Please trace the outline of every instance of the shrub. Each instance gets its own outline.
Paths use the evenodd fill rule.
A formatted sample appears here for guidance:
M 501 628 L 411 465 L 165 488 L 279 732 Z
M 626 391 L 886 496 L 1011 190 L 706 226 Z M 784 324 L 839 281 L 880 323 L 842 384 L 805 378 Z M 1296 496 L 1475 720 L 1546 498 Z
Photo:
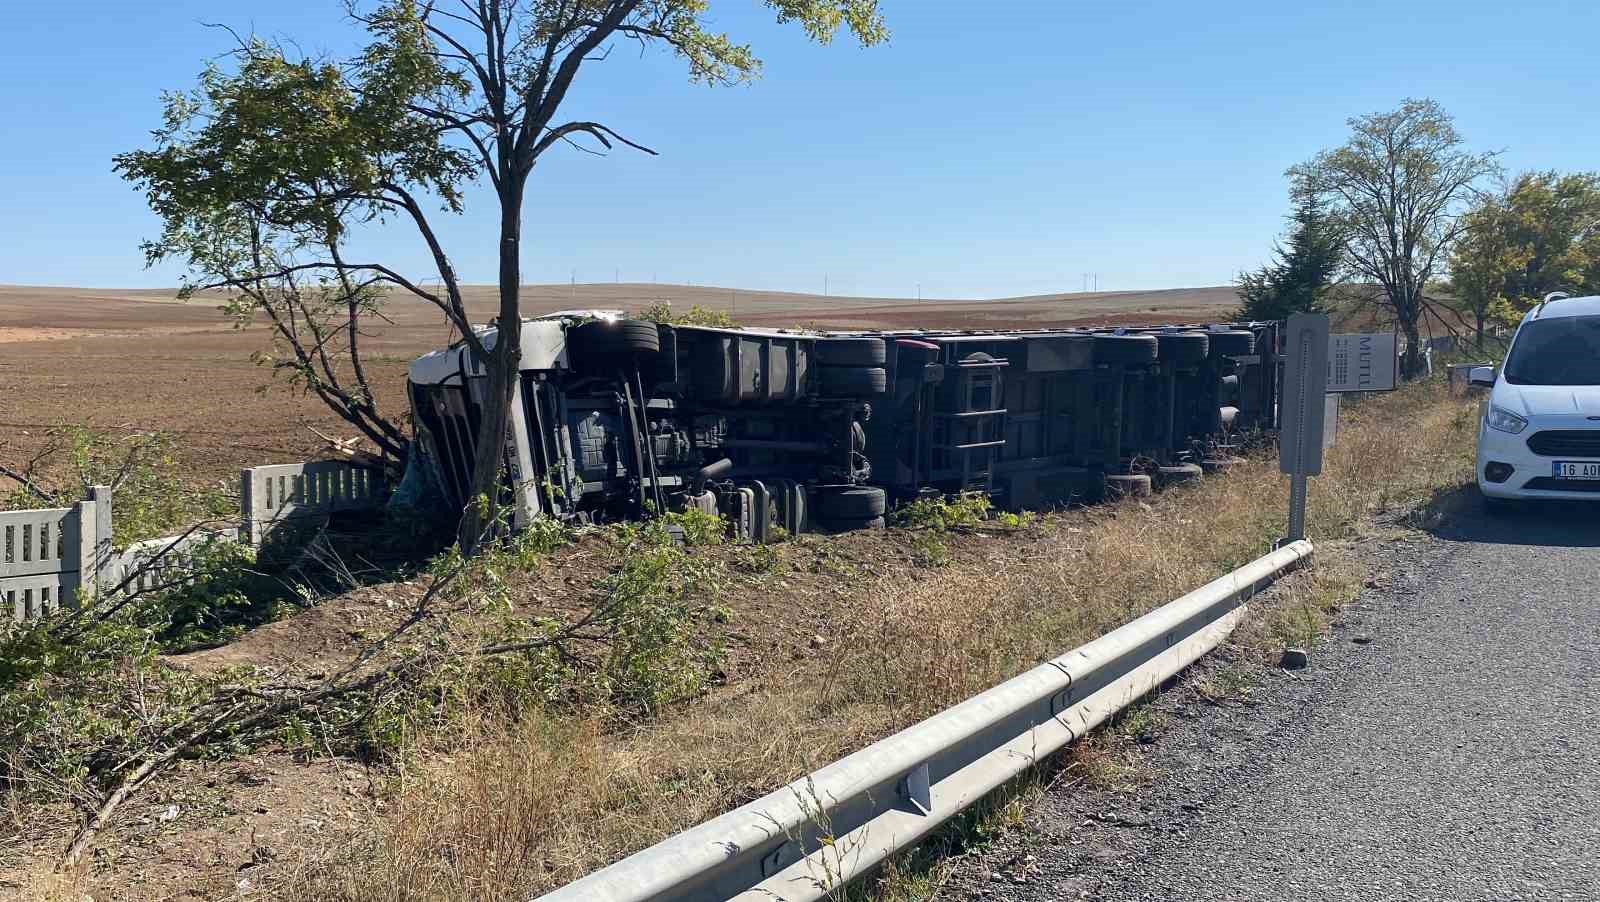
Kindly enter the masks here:
M 666 324 L 713 327 L 718 328 L 732 328 L 738 325 L 729 313 L 696 305 L 691 306 L 687 311 L 674 311 L 670 302 L 662 301 L 644 308 L 637 313 L 639 318 Z
M 896 511 L 894 517 L 896 525 L 942 532 L 954 529 L 972 528 L 984 523 L 992 507 L 992 501 L 987 494 L 979 492 L 967 492 L 952 496 L 929 498 L 920 498 Z

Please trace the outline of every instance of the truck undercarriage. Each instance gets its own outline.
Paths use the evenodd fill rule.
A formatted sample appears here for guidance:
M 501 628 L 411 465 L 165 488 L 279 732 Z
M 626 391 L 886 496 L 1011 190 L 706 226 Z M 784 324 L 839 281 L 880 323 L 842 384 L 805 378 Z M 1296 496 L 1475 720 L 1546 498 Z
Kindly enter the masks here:
M 523 321 L 521 365 L 510 416 L 502 492 L 518 526 L 543 515 L 574 523 L 603 523 L 692 509 L 723 516 L 739 538 L 764 542 L 777 526 L 791 533 L 873 528 L 898 503 L 930 494 L 985 493 L 1001 509 L 1039 509 L 1095 500 L 1145 479 L 1176 481 L 1198 473 L 1201 464 L 1225 456 L 1233 436 L 1275 428 L 1278 323 L 1256 323 L 1088 330 L 819 332 L 658 324 L 609 312 L 587 312 Z M 419 447 L 448 503 L 458 510 L 467 502 L 486 377 L 464 342 L 415 360 L 408 381 Z M 479 332 L 490 347 L 498 331 L 492 325 Z

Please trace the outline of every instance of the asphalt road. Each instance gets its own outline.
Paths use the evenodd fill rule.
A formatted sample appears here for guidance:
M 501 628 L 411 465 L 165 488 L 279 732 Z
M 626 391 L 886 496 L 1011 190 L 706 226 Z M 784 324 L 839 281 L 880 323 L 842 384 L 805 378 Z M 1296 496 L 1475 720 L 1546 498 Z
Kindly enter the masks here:
M 1022 831 L 961 865 L 948 885 L 949 897 L 994 900 L 1478 900 L 1600 899 L 1600 512 L 1554 507 L 1494 520 L 1472 505 L 1434 534 L 1414 541 L 1373 543 L 1366 551 L 1387 575 L 1365 591 L 1304 672 L 1269 672 L 1253 703 L 1211 707 L 1178 690 L 1156 704 L 1171 723 L 1146 753 L 1153 778 L 1131 793 L 1072 789 L 1047 794 Z

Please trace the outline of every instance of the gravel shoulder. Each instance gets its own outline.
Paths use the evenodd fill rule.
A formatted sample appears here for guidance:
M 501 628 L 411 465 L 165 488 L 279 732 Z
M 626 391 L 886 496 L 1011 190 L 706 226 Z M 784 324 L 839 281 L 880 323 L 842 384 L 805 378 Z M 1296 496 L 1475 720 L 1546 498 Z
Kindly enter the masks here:
M 1600 673 L 1595 668 L 1600 634 L 1600 515 L 1580 508 L 1542 508 L 1497 520 L 1464 503 L 1438 530 L 1367 542 L 1357 553 L 1376 575 L 1299 672 L 1262 671 L 1257 686 L 1237 700 L 1220 700 L 1195 691 L 1194 682 L 1231 665 L 1225 650 L 1154 702 L 1153 713 L 1167 725 L 1139 752 L 1148 779 L 1126 791 L 1090 789 L 1067 782 L 1041 799 L 1022 827 L 956 866 L 942 898 L 1041 902 L 1045 900 L 1288 899 L 1525 900 L 1600 899 Z

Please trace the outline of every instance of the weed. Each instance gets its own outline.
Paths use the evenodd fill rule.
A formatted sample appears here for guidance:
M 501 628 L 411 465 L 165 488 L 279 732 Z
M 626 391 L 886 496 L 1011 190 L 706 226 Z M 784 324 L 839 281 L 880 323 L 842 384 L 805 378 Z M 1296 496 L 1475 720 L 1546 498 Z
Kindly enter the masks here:
M 941 567 L 949 562 L 949 548 L 939 532 L 915 532 L 911 537 L 912 559 L 918 566 L 932 569 Z
M 898 509 L 893 518 L 896 525 L 917 529 L 924 529 L 942 532 L 979 526 L 985 521 L 992 507 L 992 502 L 988 495 L 980 492 L 967 492 L 952 496 L 920 498 Z
M 669 302 L 663 301 L 641 309 L 637 314 L 637 318 L 668 324 L 729 328 L 737 326 L 736 322 L 729 313 L 696 305 L 691 306 L 687 311 L 675 311 Z
M 727 541 L 728 523 L 716 514 L 697 509 L 689 509 L 681 512 L 671 512 L 661 515 L 658 519 L 661 524 L 668 526 L 674 526 L 682 530 L 685 544 L 692 547 L 721 545 Z

